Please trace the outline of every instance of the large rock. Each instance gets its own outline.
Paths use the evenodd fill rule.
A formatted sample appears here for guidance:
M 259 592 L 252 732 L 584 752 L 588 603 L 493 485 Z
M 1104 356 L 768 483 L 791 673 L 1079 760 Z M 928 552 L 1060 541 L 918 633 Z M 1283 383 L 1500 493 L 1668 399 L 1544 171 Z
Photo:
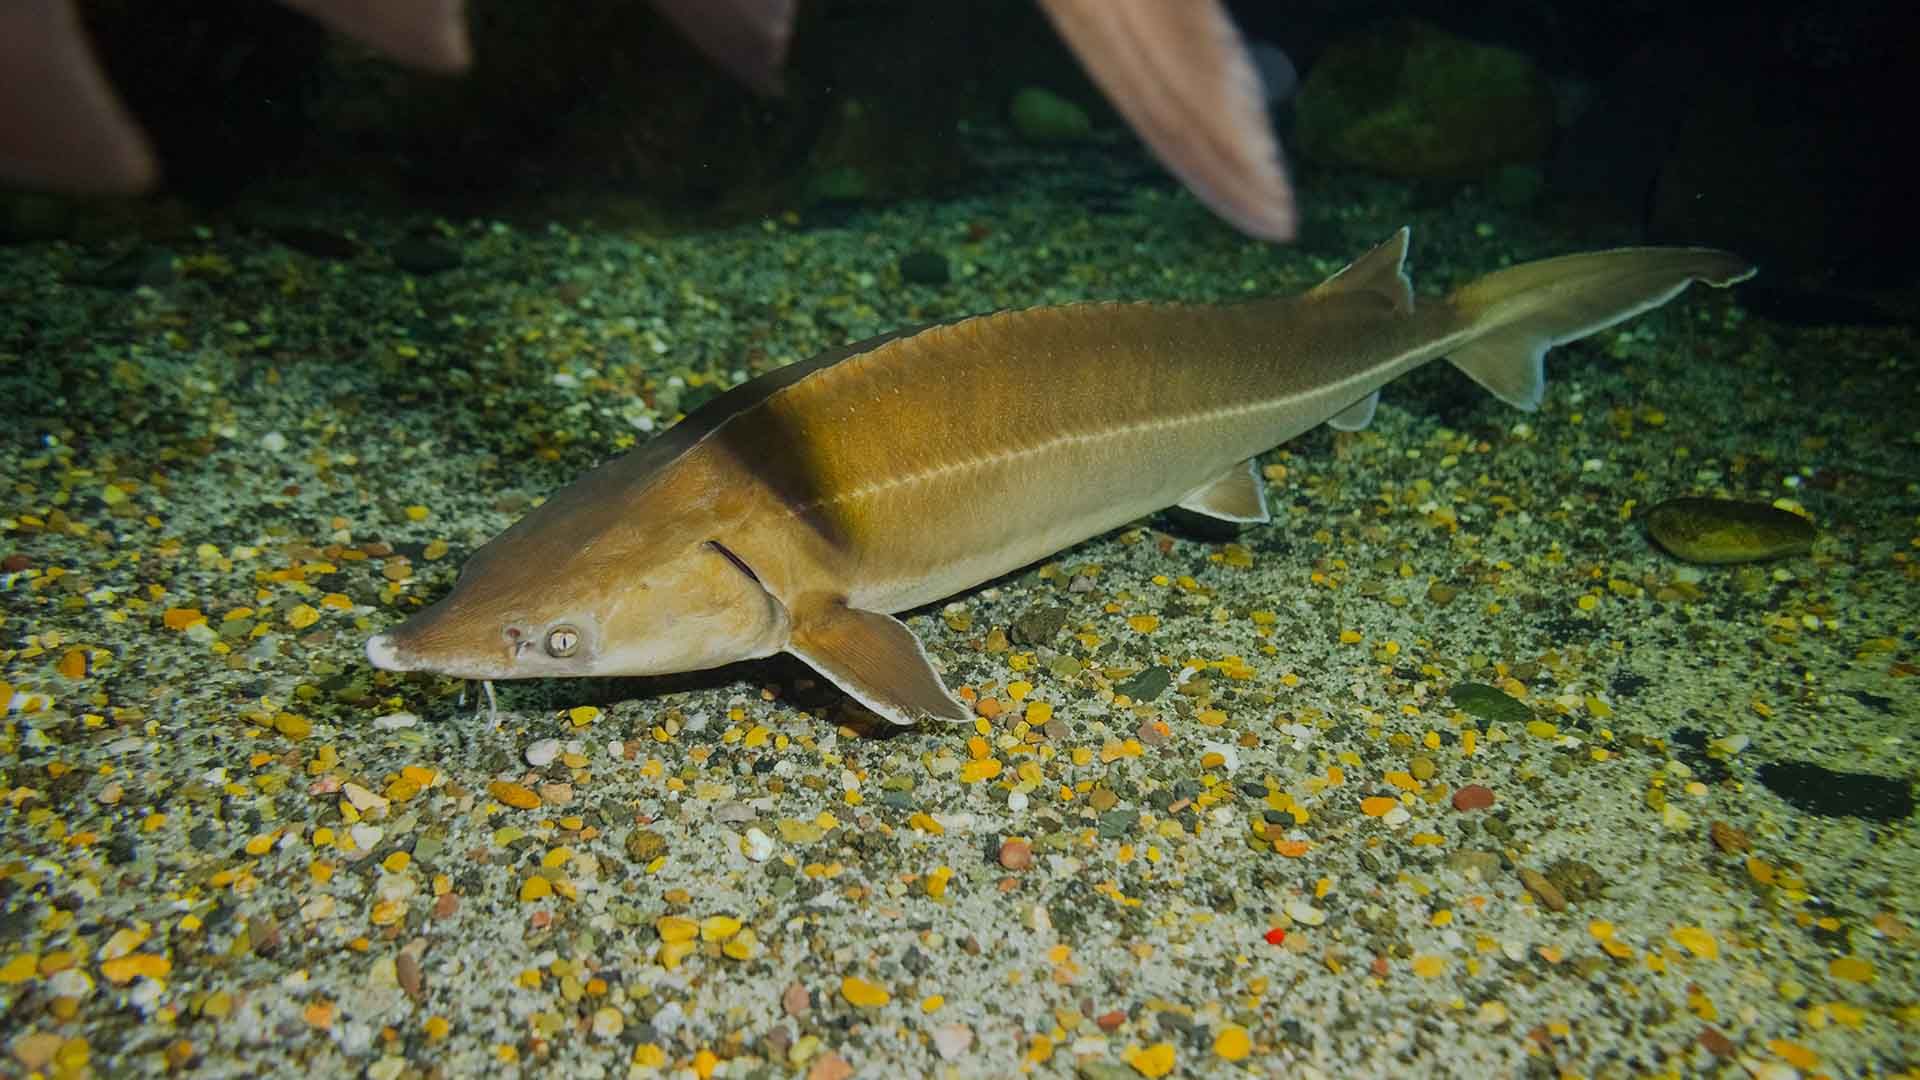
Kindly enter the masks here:
M 1549 152 L 1554 134 L 1555 108 L 1549 83 L 1530 59 L 1512 50 L 1473 42 L 1417 20 L 1401 20 L 1333 45 L 1310 71 L 1296 103 L 1296 141 L 1301 152 L 1321 163 L 1414 178 L 1477 179 L 1504 165 L 1541 161 Z

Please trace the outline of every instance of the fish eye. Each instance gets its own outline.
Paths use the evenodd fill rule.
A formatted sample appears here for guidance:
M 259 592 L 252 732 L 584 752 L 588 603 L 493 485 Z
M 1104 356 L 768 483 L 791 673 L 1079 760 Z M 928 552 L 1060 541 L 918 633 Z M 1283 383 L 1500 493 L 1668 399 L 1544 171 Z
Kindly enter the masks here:
M 572 626 L 563 624 L 549 630 L 545 642 L 546 651 L 551 657 L 562 658 L 573 655 L 577 650 L 580 640 L 580 635 L 577 629 Z

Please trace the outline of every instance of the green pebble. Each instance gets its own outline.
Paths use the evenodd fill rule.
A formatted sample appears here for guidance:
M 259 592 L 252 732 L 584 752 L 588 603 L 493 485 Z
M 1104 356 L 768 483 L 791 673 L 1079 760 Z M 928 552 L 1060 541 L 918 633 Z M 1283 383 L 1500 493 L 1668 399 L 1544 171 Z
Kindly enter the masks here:
M 1684 497 L 1664 501 L 1647 512 L 1646 523 L 1649 534 L 1664 550 L 1684 561 L 1707 564 L 1752 562 L 1803 554 L 1810 551 L 1817 532 L 1812 524 L 1799 515 L 1764 504 L 1705 498 Z
M 1016 92 L 1010 106 L 1010 118 L 1015 129 L 1022 138 L 1033 143 L 1084 141 L 1091 133 L 1091 121 L 1085 109 L 1055 93 L 1038 87 L 1029 87 Z
M 1480 683 L 1469 682 L 1455 685 L 1448 694 L 1455 705 L 1472 716 L 1488 723 L 1524 724 L 1533 718 L 1531 711 L 1524 703 L 1493 686 Z
M 1136 702 L 1148 702 L 1154 700 L 1170 686 L 1172 681 L 1171 673 L 1167 669 L 1157 666 L 1149 666 L 1130 678 L 1115 684 L 1113 688 L 1116 693 L 1124 695 Z

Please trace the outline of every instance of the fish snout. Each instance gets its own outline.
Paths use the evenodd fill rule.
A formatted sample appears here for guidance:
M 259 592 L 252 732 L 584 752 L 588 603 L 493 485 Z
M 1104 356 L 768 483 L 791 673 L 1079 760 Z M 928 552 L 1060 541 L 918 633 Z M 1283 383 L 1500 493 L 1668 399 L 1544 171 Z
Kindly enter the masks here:
M 369 663 L 377 669 L 398 672 L 410 671 L 414 669 L 394 642 L 392 635 L 383 633 L 372 636 L 366 641 L 365 652 Z

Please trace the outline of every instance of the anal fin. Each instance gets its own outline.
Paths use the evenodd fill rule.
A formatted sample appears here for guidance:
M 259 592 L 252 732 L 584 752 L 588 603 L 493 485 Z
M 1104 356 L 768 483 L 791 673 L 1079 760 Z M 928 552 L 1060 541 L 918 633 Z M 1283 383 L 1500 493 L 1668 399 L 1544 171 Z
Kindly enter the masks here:
M 1265 483 L 1255 460 L 1249 459 L 1230 468 L 1220 476 L 1182 499 L 1177 505 L 1183 509 L 1220 520 L 1235 523 L 1265 523 L 1271 520 L 1265 497 Z
M 795 612 L 795 626 L 786 650 L 808 664 L 861 704 L 895 725 L 910 726 L 928 717 L 960 722 L 971 718 L 968 709 L 947 690 L 918 639 L 902 622 L 884 614 L 852 608 L 837 601 L 811 605 L 803 612 Z

